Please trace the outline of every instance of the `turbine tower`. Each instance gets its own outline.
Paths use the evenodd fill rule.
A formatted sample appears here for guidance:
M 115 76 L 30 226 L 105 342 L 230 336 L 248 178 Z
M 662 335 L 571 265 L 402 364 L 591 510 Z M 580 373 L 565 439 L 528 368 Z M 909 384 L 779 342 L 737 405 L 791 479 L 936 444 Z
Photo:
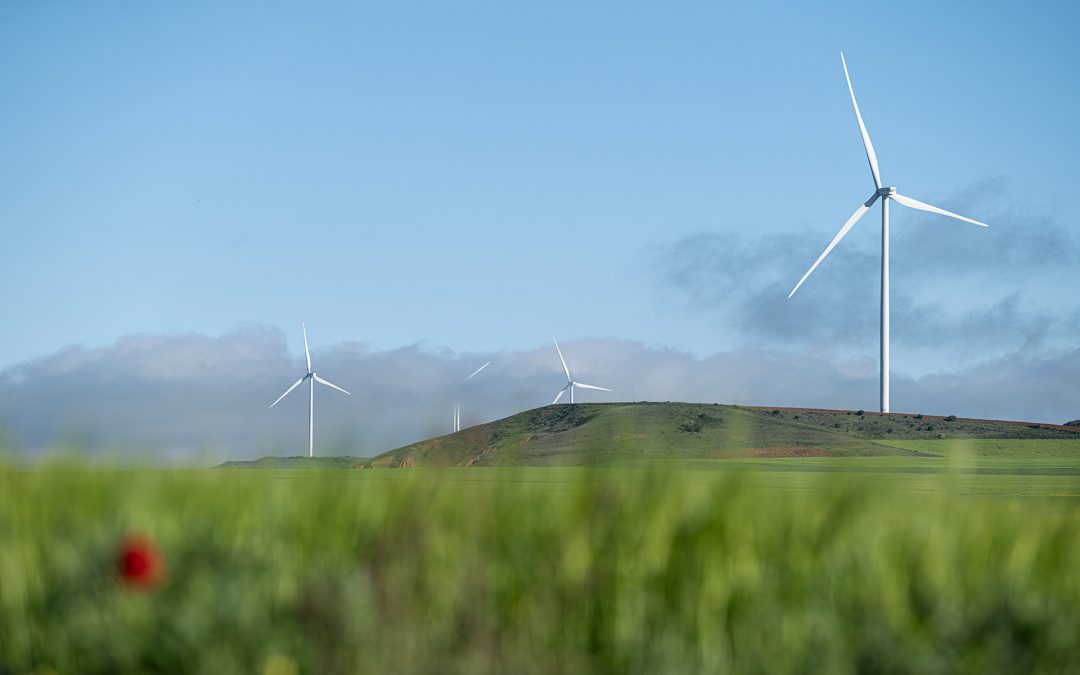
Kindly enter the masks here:
M 877 200 L 881 199 L 882 219 L 881 253 L 880 348 L 880 410 L 884 413 L 890 412 L 890 388 L 889 383 L 890 361 L 889 250 L 889 202 L 893 201 L 910 208 L 946 216 L 984 227 L 986 224 L 913 199 L 899 194 L 894 186 L 883 186 L 876 155 L 854 94 L 843 53 L 841 52 L 842 65 L 854 110 L 875 186 L 875 191 L 851 216 L 823 252 L 799 281 L 789 295 L 789 300 L 811 274 L 862 216 L 866 214 Z
M 455 402 L 453 414 L 453 431 L 456 432 L 461 430 L 460 401 Z M 490 365 L 491 361 L 488 361 L 473 372 L 462 381 L 463 384 L 468 382 Z
M 554 342 L 566 377 L 567 383 L 558 393 L 551 404 L 556 404 L 568 389 L 570 393 L 570 403 L 574 404 L 574 389 L 577 388 L 597 390 L 612 392 L 612 389 L 581 383 L 574 380 L 559 347 L 557 340 L 553 337 Z
M 308 344 L 305 324 L 302 322 L 307 370 L 307 374 L 300 378 L 291 386 L 276 400 L 269 407 L 273 407 L 297 387 L 306 380 L 309 381 L 309 457 L 313 457 L 314 417 L 314 384 L 317 382 L 347 394 L 352 395 L 347 391 L 318 376 L 313 369 Z

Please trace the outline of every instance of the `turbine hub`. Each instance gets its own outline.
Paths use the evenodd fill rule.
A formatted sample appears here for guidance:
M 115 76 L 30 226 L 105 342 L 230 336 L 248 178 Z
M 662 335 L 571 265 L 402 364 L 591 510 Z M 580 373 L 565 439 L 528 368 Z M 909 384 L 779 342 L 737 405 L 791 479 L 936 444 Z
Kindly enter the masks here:
M 887 198 L 896 193 L 896 188 L 891 186 L 884 186 L 879 188 L 877 192 L 880 196 Z

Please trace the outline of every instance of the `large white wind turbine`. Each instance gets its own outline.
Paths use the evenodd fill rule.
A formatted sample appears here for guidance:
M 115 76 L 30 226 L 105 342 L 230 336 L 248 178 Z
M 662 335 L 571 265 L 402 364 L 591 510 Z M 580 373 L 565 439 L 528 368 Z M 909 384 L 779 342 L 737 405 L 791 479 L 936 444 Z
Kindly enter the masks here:
M 456 432 L 461 430 L 460 401 L 455 402 L 453 417 L 453 431 Z M 462 381 L 463 384 L 468 382 L 478 375 L 483 370 L 490 365 L 491 361 L 488 361 L 474 371 Z
M 568 389 L 570 393 L 570 403 L 574 404 L 574 389 L 577 388 L 597 390 L 612 392 L 612 389 L 581 383 L 574 380 L 559 347 L 557 340 L 553 337 L 554 342 L 566 377 L 567 383 L 557 394 L 552 404 L 557 403 Z
M 291 386 L 276 400 L 269 407 L 273 407 L 297 387 L 306 380 L 309 381 L 309 457 L 313 457 L 314 415 L 314 383 L 317 382 L 347 394 L 351 396 L 349 392 L 317 375 L 313 369 L 307 340 L 306 327 L 302 322 L 307 370 L 307 374 L 298 380 Z
M 866 202 L 853 213 L 823 252 L 799 281 L 789 295 L 789 300 L 810 275 L 863 215 L 867 213 L 877 200 L 881 198 L 882 218 L 880 347 L 880 412 L 889 412 L 890 404 L 889 373 L 890 369 L 889 354 L 890 309 L 889 304 L 889 202 L 894 201 L 908 207 L 950 217 L 984 227 L 986 224 L 907 197 L 897 193 L 896 188 L 882 184 L 876 155 L 854 94 L 843 53 L 841 53 L 842 65 L 876 190 Z

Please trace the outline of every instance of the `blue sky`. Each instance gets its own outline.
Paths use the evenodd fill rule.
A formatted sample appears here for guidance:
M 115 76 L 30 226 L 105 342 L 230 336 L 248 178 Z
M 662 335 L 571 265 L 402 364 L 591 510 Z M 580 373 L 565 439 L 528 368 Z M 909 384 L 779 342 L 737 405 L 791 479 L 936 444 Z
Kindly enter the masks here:
M 465 351 L 535 348 L 549 339 L 620 338 L 707 354 L 754 342 L 721 305 L 694 306 L 693 294 L 667 283 L 662 261 L 693 237 L 718 232 L 752 243 L 802 232 L 810 243 L 793 257 L 792 284 L 872 187 L 838 63 L 843 48 L 886 180 L 906 193 L 992 222 L 990 232 L 965 231 L 963 236 L 1017 237 L 1046 223 L 1071 243 L 1080 229 L 1067 210 L 1080 169 L 1080 48 L 1076 4 L 904 3 L 875 13 L 867 3 L 793 4 L 495 3 L 70 3 L 5 4 L 0 10 L 0 170 L 2 235 L 0 369 L 71 345 L 105 346 L 128 334 L 179 331 L 221 336 L 241 324 L 265 324 L 286 330 L 293 353 L 299 349 L 298 322 L 304 318 L 321 345 L 357 340 L 385 350 L 414 343 Z M 915 299 L 948 294 L 950 305 L 983 312 L 1022 287 L 1021 303 L 1057 320 L 1075 309 L 1076 267 L 1020 257 L 1019 269 L 975 268 L 944 290 L 927 281 Z M 874 250 L 878 226 L 871 215 L 838 250 Z M 894 208 L 894 233 L 910 223 L 963 229 L 952 221 L 929 224 Z M 799 294 L 828 289 L 828 262 Z M 875 331 L 864 342 L 836 348 L 873 356 Z M 922 361 L 893 359 L 897 369 L 918 375 Z M 993 194 L 990 214 L 975 198 Z M 944 359 L 964 349 L 959 335 Z

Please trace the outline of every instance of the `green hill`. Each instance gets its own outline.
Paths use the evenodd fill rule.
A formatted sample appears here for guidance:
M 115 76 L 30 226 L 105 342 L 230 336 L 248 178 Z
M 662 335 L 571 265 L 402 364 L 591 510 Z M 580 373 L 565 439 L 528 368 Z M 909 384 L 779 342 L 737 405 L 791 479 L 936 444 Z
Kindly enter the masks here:
M 713 404 L 643 403 L 552 405 L 393 450 L 361 463 L 357 467 L 465 466 L 571 466 L 644 459 L 716 459 L 728 457 L 750 457 L 931 456 L 941 440 L 983 439 L 1076 441 L 1076 453 L 1080 457 L 1080 429 L 1045 424 L 979 420 L 949 417 L 822 410 L 757 408 Z

